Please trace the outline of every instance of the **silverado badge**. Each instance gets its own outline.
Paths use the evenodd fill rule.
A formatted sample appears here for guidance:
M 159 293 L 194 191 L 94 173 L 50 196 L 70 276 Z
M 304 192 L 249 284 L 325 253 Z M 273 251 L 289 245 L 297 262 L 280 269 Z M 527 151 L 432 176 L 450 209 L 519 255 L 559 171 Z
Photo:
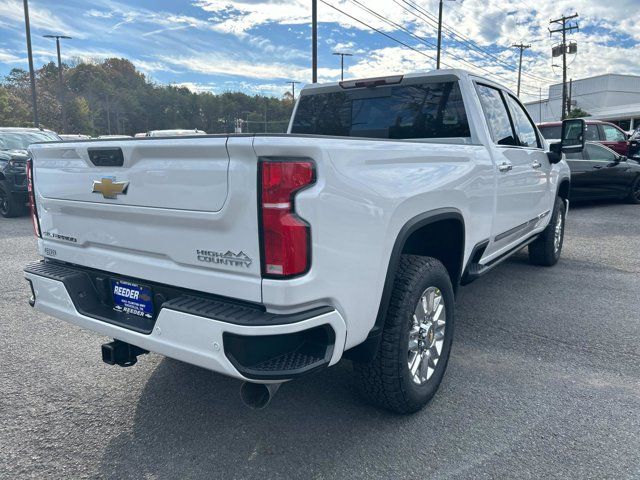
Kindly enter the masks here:
M 114 177 L 104 177 L 100 180 L 95 180 L 93 183 L 93 187 L 92 192 L 102 194 L 105 199 L 116 199 L 118 194 L 126 194 L 130 182 L 116 182 Z

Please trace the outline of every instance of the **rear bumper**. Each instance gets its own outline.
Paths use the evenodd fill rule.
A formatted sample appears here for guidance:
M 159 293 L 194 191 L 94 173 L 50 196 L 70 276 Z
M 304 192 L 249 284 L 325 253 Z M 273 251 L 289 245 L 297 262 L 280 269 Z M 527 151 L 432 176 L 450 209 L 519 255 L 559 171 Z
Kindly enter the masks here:
M 337 311 L 328 307 L 292 315 L 276 315 L 266 312 L 258 313 L 237 308 L 237 304 L 230 302 L 225 306 L 224 301 L 216 300 L 215 305 L 204 303 L 198 308 L 194 308 L 181 297 L 164 302 L 149 332 L 139 331 L 105 320 L 83 304 L 85 297 L 92 295 L 90 287 L 80 292 L 75 288 L 81 269 L 42 262 L 25 268 L 25 276 L 32 286 L 34 297 L 33 306 L 40 311 L 78 326 L 175 359 L 243 380 L 265 383 L 290 379 L 336 363 L 341 359 L 345 343 L 346 329 L 344 320 Z M 76 276 L 71 283 L 67 278 L 73 271 Z M 239 316 L 243 318 L 232 318 L 236 310 Z

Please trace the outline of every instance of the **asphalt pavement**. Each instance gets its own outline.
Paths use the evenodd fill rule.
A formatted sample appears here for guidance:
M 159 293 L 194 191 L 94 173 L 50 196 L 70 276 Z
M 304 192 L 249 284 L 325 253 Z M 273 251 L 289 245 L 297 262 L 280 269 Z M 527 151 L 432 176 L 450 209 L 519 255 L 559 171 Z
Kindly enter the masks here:
M 266 411 L 250 411 L 238 400 L 240 382 L 154 354 L 143 356 L 135 367 L 123 368 L 102 364 L 99 347 L 106 339 L 34 311 L 27 305 L 28 289 L 21 272 L 24 265 L 38 258 L 29 218 L 0 219 L 0 478 L 234 478 L 331 479 L 360 478 L 640 478 L 640 206 L 608 202 L 574 207 L 570 213 L 562 259 L 555 268 L 530 267 L 525 253 L 518 254 L 483 278 L 461 290 L 457 302 L 457 326 L 448 371 L 436 397 L 423 411 L 411 416 L 397 416 L 364 404 L 353 387 L 351 365 L 346 361 L 314 375 L 284 385 Z

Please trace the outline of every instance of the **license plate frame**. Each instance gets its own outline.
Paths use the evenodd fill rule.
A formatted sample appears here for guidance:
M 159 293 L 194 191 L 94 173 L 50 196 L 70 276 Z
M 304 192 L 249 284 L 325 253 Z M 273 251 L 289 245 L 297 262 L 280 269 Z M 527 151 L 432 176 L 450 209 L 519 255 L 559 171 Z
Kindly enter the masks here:
M 118 279 L 111 279 L 111 293 L 113 301 L 113 309 L 124 314 L 136 316 L 142 318 L 153 319 L 154 315 L 153 292 L 151 287 L 126 280 Z

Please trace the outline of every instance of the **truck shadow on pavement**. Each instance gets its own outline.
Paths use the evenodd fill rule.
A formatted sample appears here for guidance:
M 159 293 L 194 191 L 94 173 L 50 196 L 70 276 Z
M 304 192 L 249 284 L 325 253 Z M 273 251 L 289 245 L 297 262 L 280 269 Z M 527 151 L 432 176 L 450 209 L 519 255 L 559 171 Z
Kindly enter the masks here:
M 162 359 L 146 378 L 143 392 L 130 400 L 135 413 L 131 427 L 109 440 L 101 459 L 100 478 L 349 478 L 376 477 L 473 476 L 512 449 L 525 451 L 532 443 L 544 438 L 550 451 L 565 449 L 562 431 L 587 428 L 575 420 L 586 409 L 602 408 L 601 415 L 607 417 L 606 402 L 594 407 L 591 386 L 578 384 L 569 389 L 567 378 L 580 378 L 583 374 L 567 373 L 567 361 L 579 362 L 581 349 L 569 346 L 583 329 L 585 320 L 598 312 L 581 312 L 580 292 L 592 291 L 598 281 L 591 280 L 585 285 L 577 284 L 572 260 L 562 269 L 531 268 L 523 251 L 492 272 L 490 281 L 479 281 L 461 290 L 454 344 L 448 369 L 438 393 L 427 407 L 416 415 L 399 416 L 368 406 L 355 391 L 351 363 L 344 361 L 334 367 L 283 385 L 267 409 L 253 412 L 242 404 L 239 397 L 240 382 L 170 359 Z M 564 322 L 567 339 L 552 343 L 536 334 Z M 554 290 L 568 291 L 569 305 L 561 310 L 547 300 Z M 537 455 L 519 459 L 519 467 L 540 471 Z M 555 463 L 550 468 L 565 468 L 564 463 Z M 496 309 L 495 298 L 499 299 L 502 308 Z M 568 409 L 578 415 L 568 417 Z
M 285 478 L 301 476 L 306 469 L 304 462 L 311 464 L 322 463 L 322 470 L 325 476 L 340 476 L 340 456 L 347 453 L 350 444 L 357 444 L 387 428 L 397 429 L 398 417 L 372 408 L 363 403 L 352 386 L 352 371 L 348 361 L 332 368 L 283 385 L 269 406 L 261 411 L 250 410 L 241 403 L 238 392 L 242 382 L 170 359 L 163 359 L 151 375 L 137 404 L 133 429 L 113 439 L 105 452 L 101 470 L 106 478 L 161 478 L 248 477 L 260 472 L 267 477 L 281 475 Z

